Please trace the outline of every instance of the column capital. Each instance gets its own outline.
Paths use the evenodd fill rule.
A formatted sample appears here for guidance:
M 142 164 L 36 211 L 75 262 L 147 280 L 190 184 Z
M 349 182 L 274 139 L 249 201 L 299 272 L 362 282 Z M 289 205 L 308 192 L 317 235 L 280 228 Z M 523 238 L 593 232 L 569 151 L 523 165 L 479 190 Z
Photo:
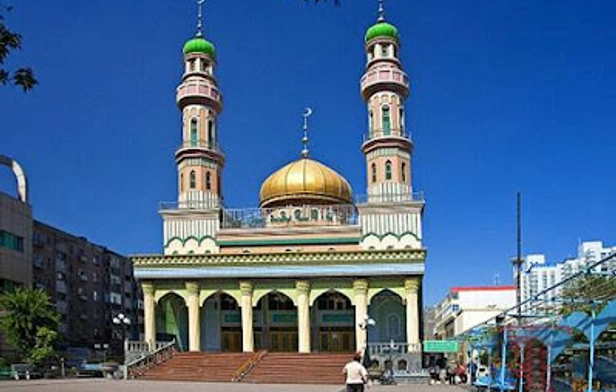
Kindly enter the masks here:
M 249 281 L 240 281 L 239 283 L 240 291 L 242 295 L 252 295 L 253 291 L 253 284 Z
M 308 293 L 310 290 L 310 282 L 306 280 L 300 280 L 296 281 L 296 290 L 300 293 Z
M 367 294 L 369 284 L 367 280 L 363 279 L 358 279 L 353 282 L 353 287 L 355 294 Z
M 142 282 L 141 285 L 144 295 L 154 295 L 156 288 L 155 289 L 155 284 L 152 282 Z
M 412 293 L 417 293 L 421 283 L 419 278 L 406 278 L 404 282 L 404 287 L 407 294 Z
M 196 282 L 192 282 L 188 281 L 190 282 L 185 282 L 185 286 L 188 293 L 188 294 L 197 295 L 200 293 L 200 287 L 199 283 Z

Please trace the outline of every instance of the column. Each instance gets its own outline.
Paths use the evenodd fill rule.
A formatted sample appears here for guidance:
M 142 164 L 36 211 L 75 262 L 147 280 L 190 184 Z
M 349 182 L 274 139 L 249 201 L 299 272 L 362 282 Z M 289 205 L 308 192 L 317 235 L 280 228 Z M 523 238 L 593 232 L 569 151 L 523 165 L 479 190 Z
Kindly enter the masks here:
M 241 300 L 240 304 L 241 308 L 242 334 L 242 342 L 243 352 L 253 352 L 254 350 L 253 316 L 252 297 L 253 291 L 253 286 L 251 282 L 245 281 L 241 281 L 240 283 Z
M 368 281 L 366 280 L 360 279 L 353 282 L 355 309 L 356 322 L 355 320 L 356 338 L 356 351 L 363 350 L 366 345 L 367 337 L 367 325 L 365 325 L 365 321 L 368 309 L 367 297 L 368 289 Z
M 200 325 L 200 288 L 198 282 L 185 282 L 187 293 L 188 323 L 189 351 L 193 352 L 197 352 L 201 351 L 201 343 L 200 334 L 201 330 Z
M 144 297 L 144 337 L 149 346 L 151 352 L 154 348 L 156 336 L 155 304 L 155 298 L 154 300 L 155 291 L 155 287 L 153 283 L 149 282 L 144 282 L 141 284 Z
M 406 313 L 406 325 L 408 349 L 409 352 L 416 352 L 421 351 L 419 336 L 419 319 L 418 292 L 420 285 L 420 278 L 407 278 L 404 283 L 405 291 Z
M 297 308 L 298 316 L 298 340 L 299 353 L 311 353 L 310 330 L 310 316 L 309 305 L 310 281 L 296 281 L 296 288 L 298 296 Z

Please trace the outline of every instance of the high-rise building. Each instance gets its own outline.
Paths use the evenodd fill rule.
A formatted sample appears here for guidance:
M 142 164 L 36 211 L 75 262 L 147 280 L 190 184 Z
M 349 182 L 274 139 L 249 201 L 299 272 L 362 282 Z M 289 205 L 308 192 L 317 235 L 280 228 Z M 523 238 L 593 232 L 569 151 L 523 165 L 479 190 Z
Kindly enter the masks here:
M 181 351 L 251 351 L 259 349 L 302 352 L 352 351 L 361 349 L 367 344 L 397 341 L 410 353 L 419 354 L 421 331 L 421 289 L 426 251 L 423 246 L 422 220 L 424 201 L 412 188 L 411 163 L 413 142 L 406 126 L 404 104 L 409 94 L 409 78 L 402 68 L 399 29 L 386 21 L 381 6 L 377 22 L 368 28 L 365 37 L 366 69 L 360 81 L 361 94 L 366 104 L 368 122 L 361 147 L 366 162 L 367 197 L 355 197 L 350 183 L 338 172 L 311 156 L 309 148 L 308 120 L 313 110 L 306 109 L 302 151 L 297 159 L 283 166 L 264 180 L 259 193 L 259 208 L 228 209 L 221 203 L 223 192 L 222 170 L 225 160 L 218 143 L 218 137 L 224 130 L 217 127 L 217 120 L 223 109 L 221 94 L 215 74 L 218 58 L 214 45 L 206 39 L 199 22 L 197 34 L 184 45 L 183 75 L 177 90 L 177 101 L 182 112 L 182 142 L 175 154 L 179 185 L 177 202 L 162 204 L 161 212 L 164 222 L 163 254 L 134 256 L 135 274 L 142 282 L 145 310 L 145 337 L 147 341 L 175 338 Z
M 109 354 L 122 355 L 123 337 L 138 338 L 143 325 L 143 305 L 141 291 L 134 278 L 132 263 L 129 259 L 102 246 L 94 244 L 85 239 L 33 219 L 32 209 L 28 202 L 26 175 L 17 162 L 5 156 L 0 156 L 0 165 L 8 166 L 13 172 L 17 181 L 17 197 L 0 192 L 0 295 L 21 287 L 43 289 L 48 293 L 61 317 L 59 332 L 61 348 L 67 352 L 69 357 L 73 354 L 84 359 L 91 355 L 96 345 L 100 348 L 107 348 Z M 19 356 L 0 334 L 0 355 L 12 359 Z M 131 326 L 115 325 L 111 320 L 121 312 L 131 320 Z
M 595 263 L 615 253 L 616 247 L 605 247 L 601 241 L 591 241 L 587 242 L 581 242 L 578 246 L 576 257 L 568 258 L 561 262 L 555 263 L 548 263 L 544 254 L 530 254 L 525 257 L 521 269 L 522 273 L 520 282 L 522 303 L 533 298 L 537 300 L 526 303 L 523 307 L 525 312 L 542 312 L 559 304 L 563 287 L 558 287 L 552 290 L 548 290 L 544 295 L 537 296 L 541 293 L 571 276 L 586 269 Z M 597 268 L 607 272 L 610 267 L 606 264 Z M 514 268 L 513 274 L 514 280 L 517 274 Z M 612 265 L 616 263 L 612 261 Z

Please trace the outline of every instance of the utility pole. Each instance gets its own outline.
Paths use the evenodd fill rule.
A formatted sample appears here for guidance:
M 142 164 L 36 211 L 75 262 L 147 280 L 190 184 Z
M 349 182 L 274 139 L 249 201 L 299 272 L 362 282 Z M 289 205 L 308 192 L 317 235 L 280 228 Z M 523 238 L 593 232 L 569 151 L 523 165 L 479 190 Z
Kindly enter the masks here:
M 517 319 L 518 325 L 522 325 L 522 318 L 521 307 L 520 305 L 522 301 L 521 284 L 522 280 L 521 273 L 521 267 L 523 263 L 522 254 L 522 240 L 521 217 L 521 192 L 517 192 L 517 251 L 516 258 L 512 262 L 512 263 L 516 269 L 516 291 L 517 313 Z

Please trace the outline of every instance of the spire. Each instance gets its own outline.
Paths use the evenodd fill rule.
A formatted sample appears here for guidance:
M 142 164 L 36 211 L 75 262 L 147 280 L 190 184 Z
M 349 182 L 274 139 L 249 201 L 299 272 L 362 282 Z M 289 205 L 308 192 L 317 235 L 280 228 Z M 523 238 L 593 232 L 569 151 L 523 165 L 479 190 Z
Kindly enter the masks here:
M 202 6 L 205 1 L 206 0 L 197 0 L 198 9 L 197 24 L 197 32 L 196 36 L 198 37 L 202 37 L 203 36 L 202 27 L 202 18 L 203 20 L 202 11 Z
M 313 110 L 309 107 L 306 107 L 305 111 L 303 114 L 304 119 L 303 132 L 302 145 L 303 143 L 302 157 L 304 158 L 308 158 L 309 156 L 308 143 L 309 140 L 308 135 L 309 126 L 308 128 L 308 117 L 309 117 L 313 114 Z
M 384 13 L 383 0 L 378 0 L 379 7 L 378 10 L 379 17 L 378 18 L 378 22 L 384 22 L 385 20 Z

